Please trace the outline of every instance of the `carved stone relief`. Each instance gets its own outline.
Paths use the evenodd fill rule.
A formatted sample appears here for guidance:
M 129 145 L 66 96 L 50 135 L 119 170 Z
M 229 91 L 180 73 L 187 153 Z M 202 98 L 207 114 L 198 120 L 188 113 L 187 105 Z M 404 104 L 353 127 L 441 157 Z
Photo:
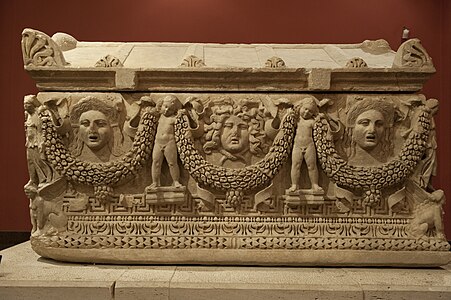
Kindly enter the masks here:
M 398 50 L 395 57 L 393 64 L 394 67 L 433 67 L 432 60 L 422 45 L 419 39 L 412 39 L 403 43 Z
M 44 33 L 35 30 L 29 29 L 25 29 L 22 33 L 22 50 L 24 63 L 25 65 L 40 66 L 63 66 L 67 64 L 61 51 L 59 47 L 49 36 Z
M 315 243 L 314 249 L 376 249 L 383 250 L 436 249 L 447 250 L 449 246 L 443 236 L 441 203 L 445 200 L 442 190 L 427 192 L 418 178 L 430 178 L 430 169 L 421 160 L 433 160 L 428 143 L 433 132 L 432 117 L 436 104 L 434 99 L 426 100 L 420 97 L 413 102 L 410 95 L 322 95 L 204 94 L 89 94 L 41 93 L 25 99 L 27 138 L 29 157 L 30 180 L 25 189 L 31 200 L 30 211 L 35 232 L 33 242 L 36 247 L 68 248 L 67 240 L 76 241 L 77 247 L 112 248 L 128 247 L 123 238 L 137 247 L 206 248 L 274 248 L 268 244 L 269 236 L 277 237 L 279 243 L 288 243 L 289 248 L 307 248 L 306 237 Z M 46 199 L 40 189 L 60 187 L 65 186 L 54 199 Z M 37 135 L 41 140 L 41 148 L 35 150 L 33 140 Z M 339 233 L 343 226 L 352 226 L 349 233 Z M 193 234 L 181 234 L 182 228 L 189 229 Z M 270 227 L 275 220 L 279 223 L 280 229 Z M 320 223 L 310 223 L 310 219 L 319 217 Z M 400 239 L 396 245 L 384 239 Z M 47 104 L 53 98 L 53 111 Z M 102 238 L 107 231 L 112 238 Z M 237 244 L 233 241 L 238 237 L 242 240 Z M 178 243 L 170 242 L 177 236 Z M 55 116 L 59 112 L 68 114 Z M 37 175 L 37 168 L 43 171 Z
M 346 63 L 346 67 L 351 68 L 364 68 L 369 66 L 367 64 L 362 58 L 356 57 L 354 58 L 353 58 Z
M 204 67 L 206 66 L 203 60 L 193 55 L 188 55 L 190 56 L 185 57 L 182 62 L 181 65 L 183 67 Z
M 122 67 L 123 65 L 121 61 L 117 58 L 111 55 L 106 55 L 106 56 L 100 59 L 96 62 L 95 67 Z
M 278 57 L 275 56 L 268 59 L 265 64 L 265 67 L 272 68 L 282 68 L 286 67 L 285 62 L 279 57 Z
M 354 256 L 353 264 L 371 264 L 357 257 L 366 253 L 406 251 L 406 260 L 398 264 L 407 265 L 410 258 L 424 251 L 437 254 L 434 265 L 447 263 L 449 246 L 443 232 L 442 207 L 446 199 L 443 191 L 434 189 L 430 183 L 436 169 L 436 143 L 434 118 L 439 101 L 410 93 L 336 93 L 314 89 L 315 93 L 253 92 L 196 92 L 180 91 L 156 92 L 144 90 L 103 92 L 47 92 L 26 96 L 24 100 L 27 158 L 30 180 L 24 187 L 30 202 L 33 249 L 46 257 L 73 261 L 150 263 L 154 262 L 243 263 L 265 264 L 268 256 L 275 255 L 273 263 L 297 264 L 289 258 L 303 255 L 304 251 L 324 251 L 324 261 L 309 264 L 339 264 L 338 253 Z M 428 55 L 414 40 L 399 49 L 403 62 L 399 68 Z M 34 53 L 47 49 L 44 42 L 37 46 L 26 46 L 29 39 L 35 44 L 37 37 L 28 34 L 24 36 L 26 62 L 47 64 Z M 388 53 L 386 41 L 364 42 L 360 47 L 370 53 Z M 355 74 L 369 68 L 362 58 L 351 58 L 345 70 L 356 67 Z M 265 68 L 279 68 L 286 65 L 280 57 L 272 57 Z M 203 62 L 191 57 L 183 66 L 190 67 L 201 66 Z M 250 251 L 254 257 L 240 261 L 232 257 Z M 164 261 L 161 257 L 164 253 L 187 258 Z M 116 66 L 108 56 L 102 61 L 102 67 Z M 205 69 L 188 71 L 196 75 L 217 70 Z M 379 265 L 397 265 L 388 259 L 380 259 Z M 213 251 L 211 256 L 201 254 L 203 250 Z M 279 72 L 292 72 L 286 67 Z M 42 40 L 52 45 L 44 36 Z

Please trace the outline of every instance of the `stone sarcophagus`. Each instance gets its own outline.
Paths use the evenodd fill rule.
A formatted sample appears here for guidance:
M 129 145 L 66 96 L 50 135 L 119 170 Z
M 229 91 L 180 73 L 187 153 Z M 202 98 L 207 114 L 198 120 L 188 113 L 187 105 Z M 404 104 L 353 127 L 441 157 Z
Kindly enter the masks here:
M 25 68 L 36 81 L 40 92 L 24 98 L 27 155 L 30 179 L 24 189 L 30 200 L 33 249 L 42 256 L 64 261 L 110 263 L 344 265 L 437 266 L 450 262 L 449 245 L 443 233 L 444 192 L 430 186 L 436 167 L 436 142 L 434 118 L 439 102 L 416 93 L 435 71 L 430 57 L 417 39 L 406 41 L 395 53 L 384 40 L 366 41 L 360 44 L 320 45 L 237 45 L 165 43 L 107 43 L 79 42 L 67 34 L 58 33 L 52 36 L 27 28 L 22 35 L 22 48 Z

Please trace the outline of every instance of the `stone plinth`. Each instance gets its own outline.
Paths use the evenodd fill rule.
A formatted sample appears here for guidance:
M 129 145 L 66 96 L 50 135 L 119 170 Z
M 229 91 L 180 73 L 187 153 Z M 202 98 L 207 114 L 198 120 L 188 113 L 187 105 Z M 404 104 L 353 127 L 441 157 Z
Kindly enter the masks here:
M 78 299 L 124 299 L 260 299 L 355 299 L 423 299 L 428 300 L 451 298 L 451 266 L 429 269 L 367 268 L 314 268 L 254 267 L 186 266 L 124 266 L 97 264 L 68 264 L 42 258 L 33 253 L 28 242 L 2 251 L 3 260 L 0 266 L 0 299 L 65 299 L 69 300 Z

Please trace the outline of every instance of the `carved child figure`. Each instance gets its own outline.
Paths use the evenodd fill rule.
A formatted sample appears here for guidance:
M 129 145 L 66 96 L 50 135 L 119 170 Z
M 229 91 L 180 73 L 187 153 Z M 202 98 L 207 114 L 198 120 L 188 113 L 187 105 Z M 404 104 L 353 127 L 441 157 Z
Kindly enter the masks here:
M 180 100 L 176 97 L 172 95 L 168 95 L 158 104 L 161 113 L 158 124 L 152 156 L 152 183 L 150 187 L 153 188 L 161 186 L 160 178 L 163 159 L 166 158 L 169 167 L 169 171 L 173 180 L 173 186 L 178 187 L 182 186 L 179 180 L 180 176 L 180 172 L 177 160 L 177 150 L 175 140 L 174 124 L 175 124 L 177 112 L 182 106 Z
M 319 186 L 318 177 L 318 170 L 316 162 L 317 158 L 316 151 L 312 135 L 313 127 L 319 112 L 318 106 L 314 98 L 304 98 L 301 103 L 298 110 L 299 116 L 292 154 L 291 181 L 291 186 L 288 190 L 292 192 L 299 190 L 299 183 L 301 171 L 301 167 L 303 160 L 305 160 L 308 170 L 312 190 L 318 192 L 323 192 L 323 189 Z

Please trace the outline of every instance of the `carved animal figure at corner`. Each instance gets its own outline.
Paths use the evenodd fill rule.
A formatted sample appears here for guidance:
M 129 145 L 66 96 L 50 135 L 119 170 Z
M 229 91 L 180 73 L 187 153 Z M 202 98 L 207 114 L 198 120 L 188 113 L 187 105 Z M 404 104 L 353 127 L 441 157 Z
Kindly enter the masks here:
M 160 178 L 163 159 L 166 158 L 171 176 L 175 187 L 180 187 L 181 183 L 179 182 L 180 172 L 177 160 L 177 149 L 175 139 L 174 125 L 175 123 L 178 110 L 182 108 L 182 105 L 180 101 L 176 96 L 168 95 L 158 102 L 157 107 L 160 111 L 160 117 L 158 123 L 154 147 L 152 155 L 152 183 L 150 187 L 153 188 L 161 186 Z
M 47 184 L 38 189 L 34 185 L 27 184 L 24 189 L 24 190 L 30 201 L 30 214 L 32 226 L 32 235 L 37 236 L 48 233 L 52 231 L 62 231 L 66 229 L 67 223 L 67 216 L 62 212 L 59 200 L 66 188 L 67 183 L 63 177 L 53 182 Z
M 445 196 L 443 190 L 437 190 L 429 194 L 428 198 L 422 203 L 418 205 L 414 212 L 414 217 L 409 226 L 409 232 L 417 238 L 421 238 L 426 236 L 428 230 L 435 229 L 436 234 L 436 238 L 444 238 L 443 226 L 442 219 L 443 212 L 442 207 L 445 201 Z

